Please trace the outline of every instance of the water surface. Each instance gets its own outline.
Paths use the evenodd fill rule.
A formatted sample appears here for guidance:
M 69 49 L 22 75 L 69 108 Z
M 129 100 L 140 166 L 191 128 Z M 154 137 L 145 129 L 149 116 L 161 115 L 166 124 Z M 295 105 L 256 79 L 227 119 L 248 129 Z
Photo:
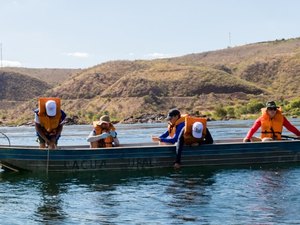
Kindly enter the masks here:
M 53 173 L 0 173 L 0 224 L 163 224 L 300 224 L 300 167 L 286 165 L 284 168 L 271 167 L 271 168 L 208 170 L 204 171 L 196 168 L 190 169 L 184 167 L 178 171 L 171 169 L 107 172 Z M 144 124 L 140 125 L 117 125 L 120 141 L 124 143 L 139 142 L 149 142 L 151 134 L 159 134 L 165 130 L 165 124 Z M 254 121 L 220 121 L 209 123 L 209 127 L 215 139 L 244 137 L 249 127 Z M 85 138 L 91 130 L 91 126 L 69 126 L 64 129 L 60 144 L 65 145 L 77 144 L 82 145 L 86 144 Z M 0 129 L 10 137 L 12 144 L 35 145 L 34 128 L 30 127 L 11 128 L 5 127 Z M 295 119 L 293 123 L 299 127 L 300 121 Z M 6 142 L 5 138 L 0 138 L 2 144 Z

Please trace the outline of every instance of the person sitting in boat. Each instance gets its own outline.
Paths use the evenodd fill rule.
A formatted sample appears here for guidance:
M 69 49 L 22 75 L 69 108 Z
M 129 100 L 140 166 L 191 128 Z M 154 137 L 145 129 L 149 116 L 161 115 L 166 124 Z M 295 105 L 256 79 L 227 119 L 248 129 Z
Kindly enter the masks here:
M 90 142 L 90 147 L 93 148 L 115 147 L 119 146 L 119 141 L 117 137 L 117 133 L 115 128 L 111 122 L 110 123 L 110 119 L 108 115 L 105 115 L 101 117 L 99 121 L 94 121 L 93 124 L 94 128 L 92 132 L 88 135 L 87 141 Z
M 37 134 L 40 148 L 44 148 L 48 147 L 50 149 L 56 149 L 57 147 L 58 139 L 60 138 L 63 127 L 63 125 L 66 115 L 64 111 L 60 109 L 60 98 L 39 98 L 39 109 L 34 110 L 35 114 L 34 123 L 35 121 L 35 127 Z
M 177 109 L 171 109 L 168 113 L 167 120 L 169 121 L 168 124 L 168 130 L 166 130 L 163 134 L 158 137 L 152 137 L 152 141 L 157 142 L 158 142 L 161 144 L 174 144 L 178 141 L 179 137 L 180 134 L 185 125 L 185 115 L 181 116 L 181 114 L 179 110 Z
M 261 138 L 260 136 L 261 141 L 265 141 L 280 140 L 282 139 L 282 135 L 283 125 L 288 130 L 293 133 L 297 136 L 300 136 L 300 131 L 288 121 L 286 117 L 284 116 L 283 115 L 281 111 L 274 101 L 271 101 L 267 102 L 266 107 L 262 109 L 262 116 L 259 117 L 249 131 L 243 141 L 245 142 L 249 142 L 254 140 L 252 137 L 256 131 L 260 128 L 261 128 Z

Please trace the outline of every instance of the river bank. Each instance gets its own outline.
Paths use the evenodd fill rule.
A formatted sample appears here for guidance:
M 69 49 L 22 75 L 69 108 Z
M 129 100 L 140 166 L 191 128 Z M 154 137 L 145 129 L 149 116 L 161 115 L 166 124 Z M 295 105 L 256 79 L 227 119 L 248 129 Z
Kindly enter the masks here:
M 122 120 L 112 120 L 113 125 L 114 124 L 145 124 L 162 123 L 166 123 L 166 115 L 160 114 L 147 114 L 135 117 L 133 116 L 126 118 Z M 192 116 L 203 117 L 207 118 L 207 121 L 215 121 L 248 120 L 252 120 L 259 117 L 261 115 L 259 114 L 249 114 L 239 117 L 235 117 L 225 116 L 220 118 L 218 117 L 212 117 L 205 115 L 190 115 Z M 72 117 L 67 117 L 65 121 L 65 125 L 87 125 L 92 124 L 92 120 L 91 122 L 80 120 L 78 116 L 70 116 Z M 29 126 L 33 126 L 35 125 L 33 120 L 27 122 L 21 123 L 17 123 L 9 121 L 0 121 L 0 127 L 8 127 Z M 289 118 L 295 119 L 300 118 L 296 115 L 292 116 L 286 116 Z

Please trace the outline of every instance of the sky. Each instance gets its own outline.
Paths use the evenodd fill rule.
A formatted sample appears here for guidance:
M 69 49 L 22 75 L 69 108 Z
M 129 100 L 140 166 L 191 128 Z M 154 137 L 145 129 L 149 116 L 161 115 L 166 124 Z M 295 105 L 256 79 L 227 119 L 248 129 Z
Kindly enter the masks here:
M 300 37 L 300 1 L 296 0 L 196 0 L 0 0 L 0 49 L 2 49 L 2 66 L 18 66 L 36 68 L 87 68 L 110 60 L 129 60 L 174 57 L 188 54 L 221 49 L 257 42 Z

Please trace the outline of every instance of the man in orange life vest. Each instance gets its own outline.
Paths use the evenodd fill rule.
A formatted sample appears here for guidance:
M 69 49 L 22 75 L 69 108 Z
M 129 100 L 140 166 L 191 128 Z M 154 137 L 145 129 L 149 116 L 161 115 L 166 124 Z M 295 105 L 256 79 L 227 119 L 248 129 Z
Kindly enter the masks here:
M 101 117 L 99 121 L 94 121 L 93 124 L 94 128 L 92 132 L 90 134 L 87 139 L 88 142 L 90 142 L 90 147 L 93 148 L 115 147 L 119 146 L 119 141 L 117 137 L 116 129 L 110 121 L 109 115 L 105 115 Z
M 48 147 L 50 149 L 56 149 L 58 140 L 61 134 L 63 126 L 63 123 L 66 117 L 65 111 L 60 110 L 60 99 L 56 98 L 39 98 L 39 108 L 35 110 L 35 117 L 34 121 L 39 143 L 40 144 L 40 148 L 44 148 Z
M 281 135 L 283 127 L 283 126 L 287 128 L 290 132 L 294 133 L 296 136 L 300 136 L 300 131 L 294 126 L 284 117 L 274 101 L 271 101 L 266 103 L 266 109 L 262 109 L 262 116 L 257 119 L 245 138 L 244 138 L 243 142 L 250 142 L 252 137 L 256 131 L 260 128 L 261 128 L 261 140 L 264 141 L 277 140 L 281 140 Z
M 197 118 L 186 115 L 181 116 L 180 111 L 176 109 L 171 109 L 168 114 L 167 120 L 169 120 L 168 130 L 159 137 L 152 137 L 152 141 L 158 141 L 162 144 L 172 144 L 176 143 L 176 160 L 174 163 L 174 168 L 180 168 L 181 160 L 182 149 L 184 144 L 190 145 L 199 144 L 213 144 L 213 139 L 206 125 L 206 119 L 202 118 Z
M 179 137 L 179 136 L 185 125 L 185 117 L 181 116 L 180 111 L 177 109 L 171 109 L 168 113 L 168 114 L 167 120 L 169 121 L 168 130 L 158 137 L 152 137 L 152 141 L 157 142 L 158 140 L 160 144 L 174 144 L 178 141 Z

